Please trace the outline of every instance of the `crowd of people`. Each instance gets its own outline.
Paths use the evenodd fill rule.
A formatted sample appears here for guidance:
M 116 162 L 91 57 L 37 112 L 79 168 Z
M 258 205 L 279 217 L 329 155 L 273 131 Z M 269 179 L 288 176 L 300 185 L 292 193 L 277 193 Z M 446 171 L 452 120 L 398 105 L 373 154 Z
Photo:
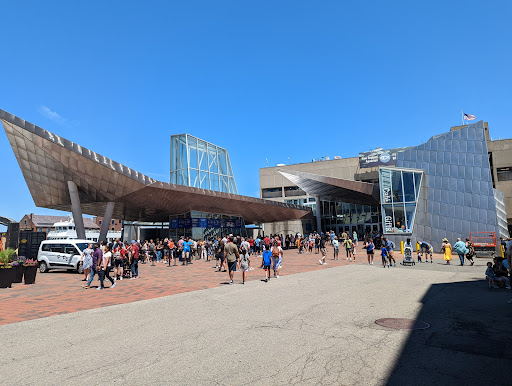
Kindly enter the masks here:
M 272 269 L 275 278 L 279 278 L 283 255 L 282 236 L 277 235 L 260 237 L 254 239 L 230 235 L 222 238 L 195 241 L 190 237 L 182 237 L 176 242 L 171 238 L 151 240 L 125 242 L 118 240 L 112 243 L 101 242 L 94 244 L 89 244 L 82 254 L 81 259 L 84 276 L 83 281 L 88 282 L 81 287 L 89 289 L 96 275 L 100 283 L 98 290 L 104 289 L 105 279 L 111 282 L 110 288 L 114 288 L 118 280 L 139 278 L 139 264 L 145 264 L 150 262 L 154 265 L 161 263 L 177 266 L 180 261 L 183 266 L 191 265 L 196 260 L 215 261 L 217 272 L 229 272 L 229 284 L 233 284 L 234 272 L 242 270 L 242 285 L 246 282 L 248 272 L 254 269 L 251 265 L 251 256 L 256 255 L 261 258 L 260 268 L 264 269 L 266 273 L 265 281 L 270 281 Z
M 247 281 L 248 272 L 254 269 L 252 261 L 262 261 L 258 266 L 266 272 L 264 281 L 269 282 L 273 273 L 273 278 L 279 278 L 283 260 L 283 250 L 295 246 L 298 254 L 320 254 L 319 264 L 327 265 L 327 246 L 332 247 L 332 260 L 339 260 L 340 248 L 345 250 L 346 259 L 355 263 L 360 240 L 358 233 L 342 232 L 339 236 L 333 231 L 323 233 L 312 233 L 308 235 L 298 234 L 261 236 L 254 239 L 231 235 L 207 240 L 194 240 L 190 237 L 181 237 L 176 242 L 171 238 L 125 242 L 118 240 L 112 243 L 89 244 L 82 254 L 82 260 L 85 283 L 82 288 L 89 288 L 96 275 L 100 283 L 98 290 L 104 289 L 105 280 L 109 280 L 113 289 L 118 280 L 139 278 L 139 264 L 157 264 L 164 263 L 175 266 L 180 263 L 185 266 L 190 265 L 196 260 L 215 261 L 215 267 L 218 272 L 229 272 L 229 284 L 233 284 L 235 271 L 242 271 L 242 285 Z M 378 244 L 374 238 L 377 235 L 368 233 L 362 236 L 362 248 L 365 252 L 369 265 L 374 265 L 375 250 L 380 248 L 383 268 L 397 266 L 394 255 L 396 247 L 393 241 L 379 235 Z M 453 246 L 445 237 L 442 244 L 441 252 L 447 265 L 452 261 L 452 253 L 457 253 L 461 265 L 474 264 L 475 250 L 473 243 L 467 238 L 463 242 L 459 237 Z M 485 275 L 490 288 L 505 287 L 511 289 L 509 261 L 498 256 L 487 264 Z M 432 261 L 434 251 L 432 245 L 425 241 L 418 241 L 419 248 L 417 256 L 417 263 Z M 504 248 L 510 259 L 512 241 L 502 241 Z M 414 250 L 411 240 L 407 239 L 403 248 Z

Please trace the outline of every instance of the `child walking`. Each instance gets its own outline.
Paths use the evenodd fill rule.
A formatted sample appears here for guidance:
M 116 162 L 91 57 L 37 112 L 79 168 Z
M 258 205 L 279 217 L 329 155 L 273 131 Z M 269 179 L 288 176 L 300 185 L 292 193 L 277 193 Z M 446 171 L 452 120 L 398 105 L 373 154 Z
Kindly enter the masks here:
M 250 253 L 244 247 L 240 256 L 240 264 L 242 272 L 242 284 L 245 284 L 248 270 L 249 272 L 250 262 Z
M 387 264 L 388 269 L 390 266 L 388 256 L 389 256 L 389 252 L 387 250 L 386 246 L 383 245 L 382 248 L 381 252 L 382 258 L 382 264 L 383 268 L 385 268 Z

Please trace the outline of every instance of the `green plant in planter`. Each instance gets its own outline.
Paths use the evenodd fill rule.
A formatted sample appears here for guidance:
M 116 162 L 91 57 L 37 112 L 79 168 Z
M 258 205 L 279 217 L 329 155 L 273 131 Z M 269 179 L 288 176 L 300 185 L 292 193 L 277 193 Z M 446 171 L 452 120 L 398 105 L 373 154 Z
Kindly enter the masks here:
M 8 264 L 12 259 L 16 253 L 14 249 L 10 248 L 3 251 L 0 251 L 0 263 Z

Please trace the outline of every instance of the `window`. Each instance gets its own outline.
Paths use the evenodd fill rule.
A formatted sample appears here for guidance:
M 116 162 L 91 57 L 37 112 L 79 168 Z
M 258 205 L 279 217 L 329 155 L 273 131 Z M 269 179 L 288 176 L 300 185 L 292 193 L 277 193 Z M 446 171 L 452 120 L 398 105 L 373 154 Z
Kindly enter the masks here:
M 497 177 L 498 181 L 512 181 L 512 165 L 511 167 L 507 167 L 497 168 Z
M 115 223 L 115 220 L 112 220 L 112 225 L 116 224 Z
M 27 224 L 27 222 L 26 218 L 23 222 L 23 223 L 26 227 Z
M 396 169 L 390 169 L 380 168 L 380 178 L 382 221 L 384 233 L 412 233 L 413 229 L 417 201 L 421 184 L 422 172 Z
M 293 186 L 291 187 L 284 187 L 285 195 L 286 196 L 304 196 L 306 195 L 305 191 L 304 191 L 297 186 Z
M 99 220 L 99 225 L 103 224 L 102 223 L 102 220 Z
M 275 187 L 277 188 L 270 188 L 262 189 L 262 198 L 267 198 L 282 197 L 282 189 L 279 187 Z

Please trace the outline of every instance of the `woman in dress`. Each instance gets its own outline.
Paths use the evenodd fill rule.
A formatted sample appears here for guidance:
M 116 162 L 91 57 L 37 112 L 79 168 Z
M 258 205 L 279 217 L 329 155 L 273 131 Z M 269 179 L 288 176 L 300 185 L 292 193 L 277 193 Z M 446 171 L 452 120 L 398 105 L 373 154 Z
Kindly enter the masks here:
M 441 250 L 441 251 L 444 255 L 444 260 L 445 260 L 447 265 L 450 265 L 451 255 L 451 248 L 452 250 L 451 244 L 447 241 L 449 240 L 445 238 L 442 240 L 443 242 Z
M 84 279 L 81 281 L 88 281 L 91 270 L 91 269 L 93 262 L 92 256 L 94 252 L 92 248 L 92 244 L 88 244 L 87 248 L 85 249 L 84 250 L 81 257 L 81 261 L 83 265 Z

